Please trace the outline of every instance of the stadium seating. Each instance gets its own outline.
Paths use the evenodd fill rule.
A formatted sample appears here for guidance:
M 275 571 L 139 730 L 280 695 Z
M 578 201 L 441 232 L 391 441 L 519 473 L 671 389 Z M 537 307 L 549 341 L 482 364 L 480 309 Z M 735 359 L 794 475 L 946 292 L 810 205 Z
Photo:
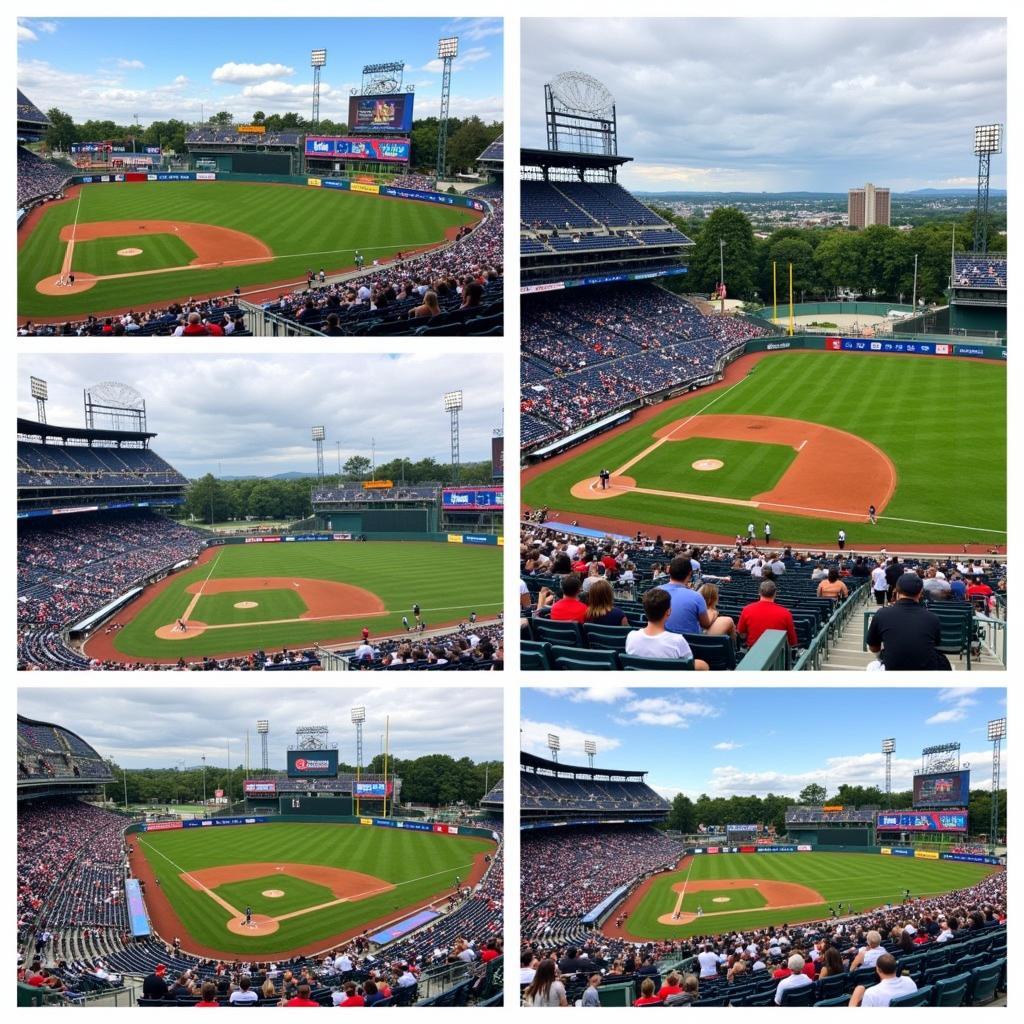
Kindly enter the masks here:
M 1007 286 L 1007 256 L 1003 254 L 988 254 L 983 256 L 971 255 L 958 255 L 954 256 L 953 282 L 956 286 L 963 287 L 999 289 L 1005 290 Z
M 48 197 L 60 194 L 71 179 L 74 170 L 68 166 L 42 159 L 20 145 L 17 150 L 17 203 L 19 208 L 23 208 Z

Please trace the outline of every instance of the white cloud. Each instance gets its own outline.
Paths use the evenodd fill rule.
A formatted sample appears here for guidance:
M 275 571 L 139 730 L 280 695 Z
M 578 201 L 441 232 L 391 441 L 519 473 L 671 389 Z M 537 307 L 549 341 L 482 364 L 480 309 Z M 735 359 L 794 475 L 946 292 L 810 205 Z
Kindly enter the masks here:
M 129 70 L 143 69 L 146 65 L 139 59 L 131 59 L 119 58 L 116 63 L 118 68 Z
M 926 724 L 933 725 L 962 721 L 966 716 L 966 711 L 958 708 L 939 712 L 926 719 Z
M 441 30 L 440 36 L 457 35 L 461 40 L 478 41 L 489 37 L 503 35 L 503 23 L 501 18 L 461 18 L 455 19 Z
M 34 21 L 33 24 L 38 31 L 48 34 L 54 34 L 57 30 L 57 23 L 50 21 Z
M 574 703 L 593 702 L 609 704 L 614 704 L 633 696 L 633 691 L 626 687 L 622 687 L 602 685 L 593 687 L 559 687 L 555 686 L 547 687 L 531 687 L 531 690 L 540 691 L 551 697 L 564 698 Z
M 925 724 L 934 725 L 961 721 L 967 717 L 967 709 L 976 705 L 978 701 L 971 695 L 977 692 L 978 687 L 950 687 L 938 691 L 937 698 L 940 703 L 951 704 L 952 707 L 934 714 L 927 719 Z
M 548 734 L 558 735 L 561 743 L 560 759 L 569 764 L 585 764 L 584 742 L 591 739 L 597 743 L 599 755 L 618 749 L 622 743 L 616 738 L 588 732 L 584 732 L 570 725 L 539 721 L 523 718 L 520 723 L 522 749 L 541 757 L 551 757 L 547 745 Z
M 718 709 L 709 703 L 670 696 L 668 697 L 646 697 L 627 700 L 622 706 L 621 713 L 614 720 L 620 724 L 659 727 L 688 728 L 694 719 L 716 717 L 719 713 Z
M 38 38 L 32 30 L 26 26 L 19 24 L 17 27 L 17 41 L 22 42 L 37 41 Z
M 214 81 L 232 83 L 252 82 L 294 75 L 294 68 L 278 63 L 266 63 L 260 64 L 228 62 L 214 69 L 211 76 Z
M 722 741 L 713 745 L 713 749 L 723 751 L 729 751 L 740 748 L 744 745 L 742 744 L 731 741 Z
M 453 72 L 457 72 L 492 57 L 491 51 L 482 47 L 473 47 L 460 54 L 454 61 L 452 66 Z M 439 58 L 435 58 L 422 66 L 421 71 L 436 74 L 443 73 L 443 61 Z

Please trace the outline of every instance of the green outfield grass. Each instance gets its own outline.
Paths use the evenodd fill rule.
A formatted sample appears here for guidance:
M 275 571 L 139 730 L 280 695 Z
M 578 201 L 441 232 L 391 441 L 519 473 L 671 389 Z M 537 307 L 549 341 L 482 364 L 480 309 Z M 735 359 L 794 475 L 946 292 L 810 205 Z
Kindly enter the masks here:
M 369 265 L 374 258 L 387 259 L 399 251 L 441 243 L 446 230 L 475 220 L 475 214 L 463 209 L 329 189 L 237 182 L 150 182 L 83 186 L 79 200 L 48 207 L 18 253 L 18 310 L 19 318 L 80 315 L 216 292 L 304 278 L 307 269 L 339 270 L 353 266 L 353 250 L 360 249 Z M 37 281 L 61 271 L 66 245 L 59 237 L 61 227 L 75 223 L 76 211 L 79 224 L 136 218 L 185 221 L 222 226 L 245 232 L 264 242 L 274 252 L 274 261 L 207 270 L 192 270 L 99 282 L 88 291 L 48 297 L 36 292 Z M 144 269 L 135 259 L 119 258 L 121 270 Z M 169 257 L 166 267 L 190 262 Z M 150 238 L 134 243 L 147 250 Z
M 729 391 L 697 392 L 682 401 L 666 404 L 653 418 L 556 465 L 524 484 L 523 503 L 568 512 L 653 524 L 684 534 L 689 530 L 744 536 L 753 510 L 651 495 L 625 494 L 599 501 L 573 498 L 570 487 L 607 467 L 614 470 L 648 446 L 658 428 L 701 412 L 763 415 L 802 419 L 845 430 L 877 445 L 893 462 L 899 475 L 895 492 L 878 525 L 771 513 L 774 542 L 834 546 L 840 524 L 846 531 L 849 548 L 893 547 L 901 543 L 1006 543 L 1006 365 L 970 360 L 848 353 L 792 352 L 772 355 L 758 363 L 753 373 Z M 710 480 L 699 493 L 709 494 Z
M 354 825 L 281 823 L 261 825 L 166 831 L 129 837 L 145 855 L 165 894 L 196 941 L 222 951 L 256 954 L 285 951 L 321 940 L 416 905 L 450 891 L 455 875 L 465 878 L 476 854 L 493 850 L 494 843 L 484 839 Z M 394 884 L 396 889 L 363 900 L 348 902 L 281 922 L 276 933 L 260 937 L 236 936 L 225 929 L 230 914 L 206 894 L 189 886 L 180 873 L 216 866 L 259 862 L 301 863 L 341 868 L 361 872 Z M 217 892 L 242 911 L 247 901 L 232 898 L 246 893 L 253 911 L 276 917 L 297 907 L 286 906 L 286 898 L 271 901 L 259 895 L 263 888 L 278 888 L 294 894 L 301 907 L 325 902 L 312 892 L 320 887 L 278 874 L 271 887 L 266 879 L 218 887 Z
M 374 637 L 401 631 L 403 614 L 412 621 L 412 604 L 419 603 L 427 627 L 464 620 L 474 609 L 481 618 L 492 616 L 501 608 L 501 548 L 424 542 L 383 542 L 357 543 L 325 542 L 294 544 L 225 545 L 211 561 L 184 572 L 115 635 L 116 648 L 126 655 L 161 658 L 173 661 L 179 657 L 247 652 L 255 650 L 357 639 L 364 624 Z M 301 621 L 272 625 L 210 630 L 186 640 L 159 640 L 154 634 L 158 627 L 171 624 L 184 614 L 193 596 L 185 591 L 189 585 L 206 579 L 253 578 L 256 591 L 258 578 L 291 576 L 342 582 L 367 589 L 383 600 L 388 613 L 384 616 L 333 621 Z M 229 611 L 239 594 L 227 594 Z M 204 623 L 209 621 L 197 613 L 193 616 Z
M 817 853 L 696 855 L 689 870 L 689 880 L 749 879 L 794 882 L 812 888 L 822 896 L 822 903 L 805 908 L 728 911 L 720 913 L 710 901 L 715 892 L 700 892 L 698 900 L 684 899 L 684 908 L 695 913 L 697 901 L 704 907 L 704 917 L 688 924 L 665 925 L 658 922 L 659 916 L 672 913 L 678 896 L 671 886 L 688 878 L 686 869 L 657 876 L 639 906 L 630 914 L 626 927 L 632 936 L 647 939 L 663 939 L 827 918 L 829 904 L 838 900 L 858 911 L 902 901 L 904 888 L 909 888 L 913 897 L 936 895 L 975 884 L 991 872 L 990 866 L 957 862 L 891 857 L 869 853 Z M 726 890 L 723 895 L 743 894 L 752 890 Z
M 251 590 L 200 596 L 190 617 L 206 624 L 245 622 L 261 622 L 298 617 L 308 610 L 299 590 L 269 589 Z M 236 608 L 236 603 L 255 602 L 256 608 Z
M 681 909 L 685 912 L 695 913 L 702 907 L 704 914 L 717 914 L 725 910 L 732 911 L 752 910 L 766 905 L 766 899 L 754 888 L 739 889 L 705 890 L 698 893 L 685 893 Z M 724 903 L 714 903 L 716 898 L 728 901 Z
M 791 446 L 700 437 L 693 437 L 682 440 L 666 442 L 628 470 L 639 487 L 718 496 L 745 500 L 774 487 L 797 455 Z M 709 471 L 695 470 L 691 463 L 703 459 L 717 459 L 724 463 L 721 469 Z
M 254 914 L 263 914 L 274 917 L 297 910 L 318 906 L 337 899 L 329 888 L 299 878 L 276 873 L 260 878 L 217 886 L 214 891 L 236 908 L 244 912 L 245 907 L 250 907 Z M 270 889 L 285 892 L 283 897 L 267 897 L 262 894 Z
M 196 258 L 194 251 L 175 235 L 163 233 L 140 236 L 111 237 L 76 243 L 72 260 L 72 268 L 75 273 L 89 273 L 100 276 L 122 273 L 129 273 L 165 267 L 186 265 Z M 127 256 L 117 255 L 120 249 L 139 248 L 143 250 L 139 255 Z

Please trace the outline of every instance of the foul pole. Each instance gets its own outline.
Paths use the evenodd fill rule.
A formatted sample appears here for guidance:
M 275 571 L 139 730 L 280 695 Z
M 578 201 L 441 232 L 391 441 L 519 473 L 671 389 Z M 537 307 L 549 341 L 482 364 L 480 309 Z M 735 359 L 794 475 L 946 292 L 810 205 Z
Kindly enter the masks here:
M 794 333 L 794 319 L 793 296 L 793 266 L 791 262 L 789 265 L 789 329 L 788 333 L 792 337 Z
M 776 261 L 773 261 L 773 322 L 777 320 L 777 276 L 776 269 L 777 265 Z
M 389 716 L 386 716 L 386 723 L 384 757 L 384 813 L 383 815 L 386 819 L 388 815 L 387 810 L 388 803 L 387 798 L 388 770 L 389 740 Z

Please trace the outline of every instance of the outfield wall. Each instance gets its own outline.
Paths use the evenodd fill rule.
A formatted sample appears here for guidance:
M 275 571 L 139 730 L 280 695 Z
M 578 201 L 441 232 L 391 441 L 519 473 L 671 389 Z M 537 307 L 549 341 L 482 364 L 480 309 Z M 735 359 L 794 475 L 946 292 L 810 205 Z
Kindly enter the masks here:
M 327 542 L 351 542 L 370 541 L 401 542 L 405 541 L 430 542 L 479 546 L 503 546 L 503 537 L 492 534 L 422 532 L 357 532 L 344 531 L 328 533 L 260 535 L 237 535 L 211 538 L 206 543 L 206 547 L 245 544 Z
M 840 335 L 794 335 L 790 337 L 773 336 L 751 339 L 741 348 L 729 353 L 727 360 L 731 361 L 741 355 L 753 353 L 798 350 L 892 354 L 990 359 L 1005 361 L 1007 357 L 1006 345 L 961 342 L 949 339 L 912 340 L 892 338 L 853 338 Z

